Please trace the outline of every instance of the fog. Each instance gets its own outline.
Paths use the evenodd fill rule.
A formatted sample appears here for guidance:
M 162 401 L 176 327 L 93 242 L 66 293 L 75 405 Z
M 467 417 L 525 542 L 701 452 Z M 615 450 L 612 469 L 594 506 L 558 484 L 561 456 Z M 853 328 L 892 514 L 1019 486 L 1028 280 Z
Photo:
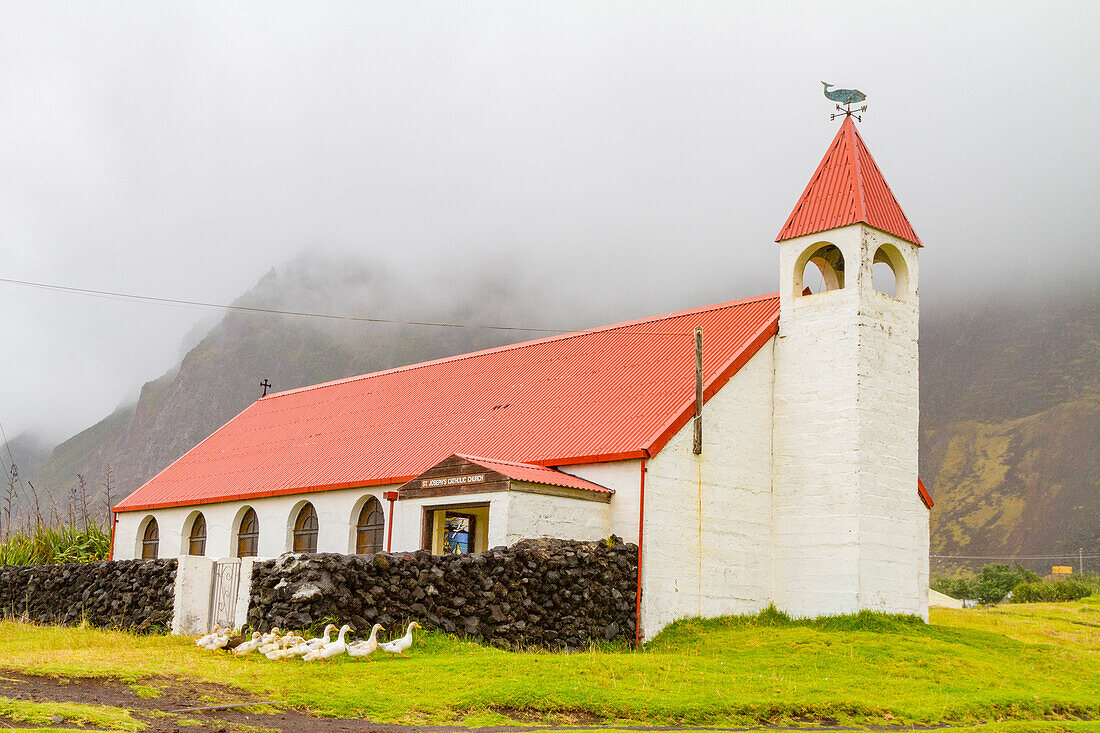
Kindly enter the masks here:
M 515 317 L 566 328 L 774 291 L 777 286 L 774 238 L 836 131 L 819 80 L 864 90 L 870 103 L 860 131 L 923 242 L 921 287 L 924 307 L 976 296 L 1095 287 L 1100 153 L 1096 3 L 640 3 L 636 2 L 470 3 L 57 3 L 9 0 L 0 5 L 0 277 L 171 298 L 229 303 L 272 268 L 303 254 L 362 260 L 382 276 L 407 283 L 371 317 L 416 317 L 408 306 L 430 289 L 464 290 L 488 266 L 516 292 L 538 293 L 545 309 L 491 314 L 497 322 L 516 326 Z M 9 436 L 35 429 L 60 438 L 101 418 L 179 360 L 181 343 L 193 343 L 212 322 L 209 312 L 63 294 L 0 283 L 4 359 L 0 360 L 0 420 Z

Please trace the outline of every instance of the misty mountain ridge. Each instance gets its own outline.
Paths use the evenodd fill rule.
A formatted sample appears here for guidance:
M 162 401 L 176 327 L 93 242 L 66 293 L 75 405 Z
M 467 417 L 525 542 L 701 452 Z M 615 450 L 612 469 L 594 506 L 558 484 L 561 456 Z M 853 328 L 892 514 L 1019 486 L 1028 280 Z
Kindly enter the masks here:
M 120 407 L 103 420 L 60 444 L 46 457 L 15 453 L 24 485 L 33 480 L 41 498 L 63 501 L 80 473 L 87 479 L 97 506 L 105 507 L 108 465 L 111 470 L 111 502 L 116 503 L 261 396 L 260 380 L 268 379 L 276 392 L 516 341 L 515 331 L 430 328 L 230 311 L 184 355 L 177 367 L 142 386 L 137 403 Z M 464 289 L 427 286 L 421 298 L 418 289 L 387 274 L 384 269 L 345 259 L 301 257 L 268 272 L 256 285 L 232 304 L 241 307 L 333 314 L 382 314 L 398 320 L 414 313 L 420 320 L 490 323 L 498 312 L 507 312 L 523 323 L 528 316 L 519 298 L 500 277 L 487 270 L 478 277 L 466 277 Z M 470 300 L 466 287 L 488 295 Z M 13 451 L 21 450 L 19 441 L 12 440 Z M 31 496 L 22 493 L 25 508 Z
M 1100 289 L 1071 289 L 1054 297 L 994 298 L 975 304 L 941 307 L 924 304 L 921 329 L 921 475 L 932 488 L 936 504 L 931 514 L 933 554 L 1004 555 L 1075 553 L 1078 547 L 1100 550 L 1100 369 Z M 107 467 L 111 467 L 111 501 L 119 501 L 254 401 L 265 378 L 279 391 L 544 336 L 520 331 L 421 327 L 229 312 L 188 350 L 177 367 L 142 387 L 139 399 L 51 450 L 22 437 L 11 441 L 22 476 L 61 502 L 79 473 L 85 476 L 99 507 L 104 507 Z M 636 316 L 643 297 L 624 298 L 611 318 L 583 299 L 560 300 L 560 293 L 512 278 L 505 263 L 473 263 L 432 274 L 402 273 L 344 258 L 300 257 L 269 272 L 234 305 L 318 313 L 371 315 L 390 319 L 546 327 L 568 322 L 572 328 L 600 325 Z M 663 299 L 686 297 L 682 294 L 664 294 Z

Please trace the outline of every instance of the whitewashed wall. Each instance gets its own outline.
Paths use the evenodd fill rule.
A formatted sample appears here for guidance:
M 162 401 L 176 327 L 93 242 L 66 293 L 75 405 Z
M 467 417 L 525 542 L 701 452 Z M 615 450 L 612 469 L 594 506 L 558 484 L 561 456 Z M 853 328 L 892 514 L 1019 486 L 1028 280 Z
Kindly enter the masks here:
M 250 507 L 256 511 L 259 524 L 259 557 L 275 557 L 292 549 L 292 523 L 305 502 L 312 503 L 319 517 L 318 552 L 352 553 L 355 549 L 355 525 L 362 505 L 372 496 L 380 500 L 389 532 L 389 502 L 383 498 L 384 491 L 397 489 L 394 485 L 364 489 L 353 489 L 257 499 L 249 502 L 227 502 L 198 506 L 120 513 L 116 532 L 115 559 L 129 559 L 140 556 L 140 537 L 149 516 L 157 518 L 160 535 L 159 556 L 170 557 L 186 554 L 188 533 L 194 518 L 200 510 L 207 522 L 206 556 L 212 558 L 234 557 L 236 553 L 236 533 L 246 509 Z M 396 552 L 418 550 L 421 546 L 424 509 L 438 507 L 489 506 L 487 548 L 504 545 L 528 537 L 555 536 L 578 539 L 604 538 L 610 534 L 610 506 L 604 503 L 515 492 L 488 492 L 461 496 L 400 500 L 394 506 L 392 548 Z M 556 534 L 549 524 L 552 509 L 560 512 L 559 530 Z
M 510 545 L 522 539 L 551 537 L 562 539 L 585 540 L 597 540 L 607 538 L 610 534 L 610 504 L 573 498 L 526 492 L 521 489 L 510 491 L 506 533 L 503 544 Z
M 692 451 L 694 425 L 689 421 L 648 464 L 643 555 L 643 600 L 642 629 L 650 640 L 666 625 L 677 618 L 757 612 L 772 596 L 771 544 L 772 518 L 771 479 L 773 339 L 763 346 L 703 408 L 703 451 L 698 457 Z
M 313 504 L 318 516 L 318 552 L 354 553 L 355 545 L 355 527 L 359 511 L 369 496 L 380 500 L 388 523 L 389 506 L 382 493 L 397 486 L 383 486 L 264 498 L 246 502 L 224 502 L 193 507 L 177 507 L 157 510 L 119 513 L 114 550 L 114 559 L 128 559 L 140 557 L 140 538 L 147 517 L 153 516 L 157 519 L 160 536 L 159 557 L 174 557 L 187 553 L 187 540 L 193 518 L 200 510 L 207 523 L 206 557 L 215 558 L 235 557 L 236 553 L 236 536 L 240 521 L 247 507 L 252 507 L 256 512 L 259 525 L 258 552 L 259 557 L 275 557 L 292 549 L 291 530 L 299 508 L 307 501 Z M 399 537 L 396 531 L 399 525 L 395 521 L 394 549 L 400 541 L 408 541 L 407 537 Z M 419 543 L 419 524 L 413 542 Z
M 505 538 L 510 498 L 510 492 L 486 492 L 450 497 L 407 499 L 399 501 L 395 505 L 393 552 L 412 551 L 420 548 L 423 516 L 424 508 L 447 507 L 460 507 L 464 505 L 489 505 L 489 517 L 487 539 L 487 549 L 505 544 Z
M 629 460 L 557 467 L 562 471 L 585 479 L 615 491 L 609 506 L 609 534 L 617 535 L 627 542 L 637 543 L 640 482 L 641 478 L 640 461 L 636 459 Z
M 919 303 L 917 246 L 864 226 L 860 238 L 862 256 L 859 382 L 860 458 L 860 608 L 920 615 L 927 620 L 928 558 L 928 511 L 917 493 L 919 430 L 919 369 L 918 346 Z M 899 291 L 894 298 L 873 289 L 870 264 L 877 250 L 885 244 L 900 260 Z

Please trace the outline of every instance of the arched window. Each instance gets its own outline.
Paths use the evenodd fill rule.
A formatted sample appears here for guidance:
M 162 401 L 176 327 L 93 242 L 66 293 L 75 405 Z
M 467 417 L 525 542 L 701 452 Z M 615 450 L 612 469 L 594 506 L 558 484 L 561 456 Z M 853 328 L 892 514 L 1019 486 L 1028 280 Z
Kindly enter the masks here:
M 206 539 L 207 532 L 205 519 L 203 515 L 199 512 L 192 523 L 189 534 L 188 547 L 188 555 L 202 556 L 205 555 Z
M 294 524 L 293 537 L 293 552 L 313 553 L 317 552 L 318 528 L 318 519 L 314 508 L 311 503 L 307 503 L 300 509 Z
M 356 549 L 356 554 L 371 554 L 382 551 L 383 547 L 384 527 L 384 516 L 381 504 L 375 497 L 371 497 L 367 501 L 360 512 L 357 520 Z
M 844 288 L 844 258 L 840 249 L 833 244 L 824 244 L 800 256 L 796 274 L 800 277 L 795 288 L 795 297 L 802 295 L 804 288 L 809 288 L 812 294 Z
M 156 559 L 158 556 L 159 542 L 159 528 L 155 518 L 150 518 L 143 532 L 141 546 L 141 555 L 142 559 Z
M 253 557 L 258 555 L 258 520 L 255 512 L 250 506 L 241 519 L 237 536 L 237 557 Z

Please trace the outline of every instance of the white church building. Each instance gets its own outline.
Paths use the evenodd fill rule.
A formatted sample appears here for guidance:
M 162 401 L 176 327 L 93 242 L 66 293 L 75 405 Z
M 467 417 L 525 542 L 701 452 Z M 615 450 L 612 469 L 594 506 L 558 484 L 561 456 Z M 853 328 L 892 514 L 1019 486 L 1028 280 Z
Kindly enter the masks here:
M 267 395 L 254 403 L 117 505 L 112 557 L 265 558 L 292 551 L 354 553 L 389 551 L 477 552 L 529 538 L 603 539 L 613 534 L 640 546 L 641 628 L 648 639 L 676 618 L 757 612 L 769 602 L 795 616 L 831 615 L 867 609 L 927 616 L 930 496 L 918 482 L 918 255 L 921 244 L 850 118 L 846 118 L 777 239 L 780 292 L 523 343 Z M 871 272 L 876 265 L 893 271 L 893 291 L 877 291 Z M 820 272 L 820 293 L 804 286 L 810 267 Z M 702 330 L 701 378 L 697 379 L 695 330 Z M 701 442 L 696 444 L 697 383 L 701 385 Z

